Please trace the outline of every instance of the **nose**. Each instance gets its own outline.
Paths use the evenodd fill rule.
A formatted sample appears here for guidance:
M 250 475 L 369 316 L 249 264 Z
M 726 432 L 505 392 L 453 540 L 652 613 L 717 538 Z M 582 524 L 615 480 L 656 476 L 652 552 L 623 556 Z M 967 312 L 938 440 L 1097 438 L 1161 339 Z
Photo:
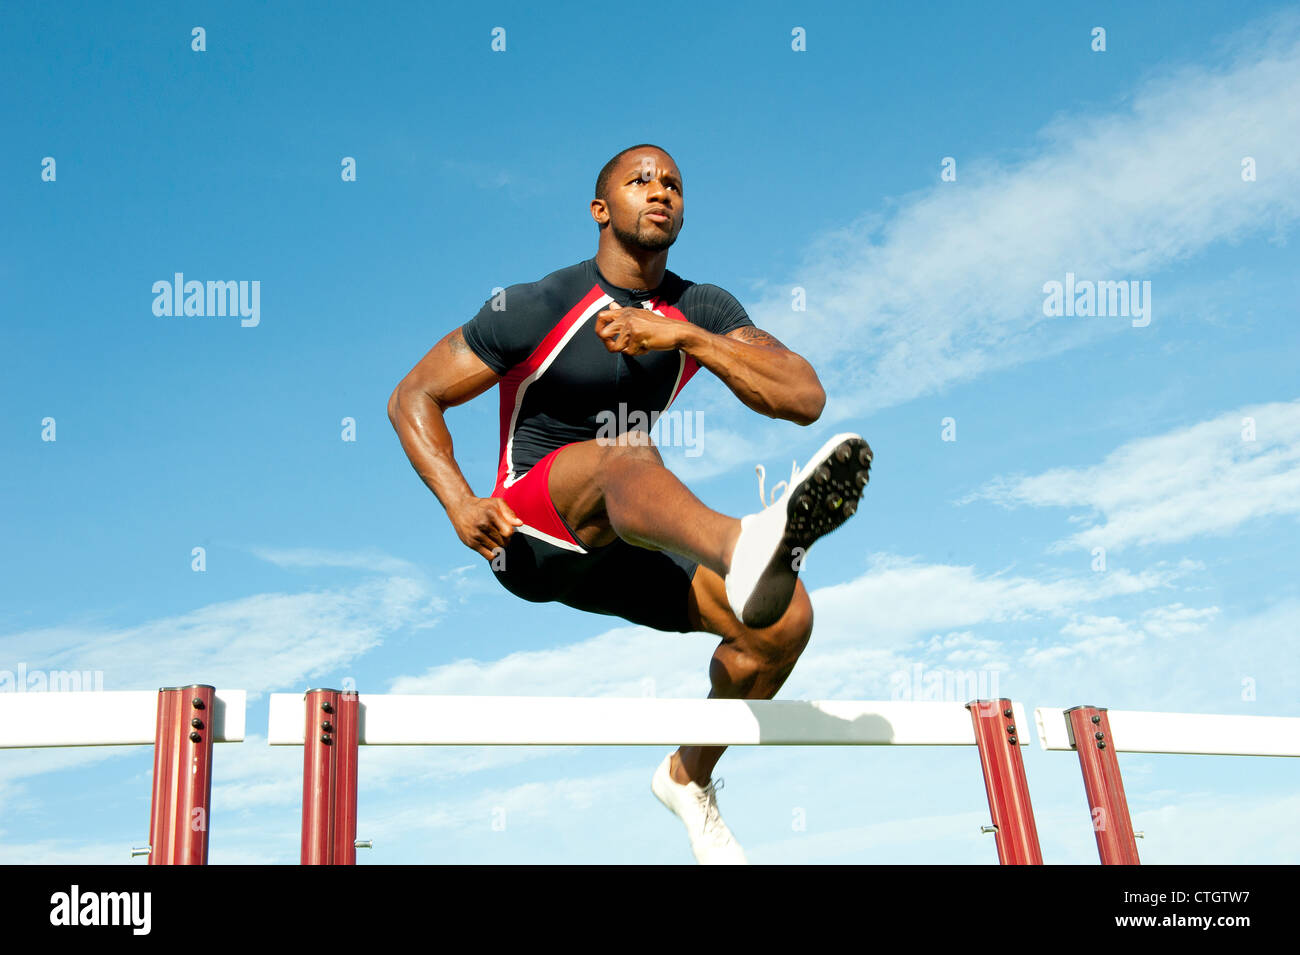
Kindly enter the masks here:
M 667 187 L 659 176 L 657 176 L 647 183 L 647 200 L 653 200 L 667 206 L 671 206 L 670 198 L 671 194 L 667 191 Z

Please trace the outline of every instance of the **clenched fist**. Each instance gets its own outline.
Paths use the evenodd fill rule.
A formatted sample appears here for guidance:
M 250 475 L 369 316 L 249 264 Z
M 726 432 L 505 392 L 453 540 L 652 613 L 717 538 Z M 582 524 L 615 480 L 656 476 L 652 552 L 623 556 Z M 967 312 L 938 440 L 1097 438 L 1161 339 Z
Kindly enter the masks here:
M 666 317 L 642 308 L 613 306 L 596 315 L 595 329 L 609 352 L 621 352 L 630 356 L 639 355 L 649 351 L 674 350 L 681 346 L 687 323 L 680 320 Z
M 470 498 L 448 514 L 458 535 L 464 544 L 489 560 L 495 556 L 495 549 L 506 547 L 516 528 L 523 523 L 504 500 L 494 497 L 482 498 Z

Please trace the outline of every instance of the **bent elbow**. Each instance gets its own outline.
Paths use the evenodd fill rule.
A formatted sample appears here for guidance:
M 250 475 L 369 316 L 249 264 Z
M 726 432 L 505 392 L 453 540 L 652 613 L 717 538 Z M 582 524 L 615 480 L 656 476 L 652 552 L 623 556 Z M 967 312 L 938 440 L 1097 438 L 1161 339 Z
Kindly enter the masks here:
M 390 395 L 387 405 L 387 412 L 390 422 L 395 426 L 397 422 L 398 409 L 400 404 L 399 397 L 402 385 L 400 383 Z
M 824 410 L 827 398 L 825 391 L 819 387 L 816 397 L 812 415 L 809 421 L 809 425 L 820 418 Z
M 388 402 L 388 415 L 395 428 L 400 427 L 402 416 L 421 418 L 428 411 L 435 411 L 440 414 L 445 410 L 448 404 L 437 395 L 431 393 L 417 383 L 405 379 L 393 390 Z
M 794 390 L 794 398 L 791 419 L 802 426 L 807 426 L 817 421 L 823 413 L 827 399 L 826 393 L 816 373 L 806 359 L 799 357 L 800 373 L 791 377 L 799 383 Z
M 791 420 L 802 426 L 808 426 L 817 421 L 823 413 L 826 401 L 826 393 L 819 385 L 815 391 L 811 393 L 800 403 Z

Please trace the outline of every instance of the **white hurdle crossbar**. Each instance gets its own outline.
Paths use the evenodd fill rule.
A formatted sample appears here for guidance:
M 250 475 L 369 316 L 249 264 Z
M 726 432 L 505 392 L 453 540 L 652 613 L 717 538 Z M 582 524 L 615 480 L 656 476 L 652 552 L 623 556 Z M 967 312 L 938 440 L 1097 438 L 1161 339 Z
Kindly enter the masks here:
M 132 851 L 132 855 L 148 854 L 150 864 L 206 864 L 211 796 L 211 761 L 213 743 L 242 742 L 246 731 L 246 691 L 217 689 L 205 683 L 149 691 L 25 692 L 0 694 L 0 749 L 93 746 L 154 745 L 154 756 L 149 848 Z
M 1107 709 L 1107 714 L 1114 737 L 1111 748 L 1116 752 L 1171 754 L 1270 756 L 1300 757 L 1300 718 L 1134 711 Z M 1045 750 L 1074 750 L 1075 746 L 1065 708 L 1039 707 L 1034 710 L 1041 747 Z
M 1028 744 L 1029 730 L 1023 705 L 1004 699 L 963 703 L 920 701 L 793 701 L 705 699 L 442 696 L 359 694 L 317 688 L 304 694 L 271 694 L 268 742 L 272 745 L 304 745 L 303 863 L 350 864 L 354 861 L 357 745 L 681 745 L 704 746 L 765 745 L 978 746 L 1001 861 L 1016 863 L 1042 863 L 1019 748 Z
M 632 698 L 513 697 L 359 694 L 359 745 L 923 745 L 956 746 L 977 744 L 970 713 L 961 702 L 769 701 Z M 296 694 L 271 694 L 268 738 L 270 745 L 302 745 L 305 737 L 304 698 Z M 1016 702 L 1016 718 L 1024 726 L 1025 710 Z
M 1264 756 L 1300 756 L 1300 718 L 1112 710 L 1090 704 L 1066 708 L 1038 707 L 1034 712 L 1042 749 L 1077 752 L 1099 854 L 1103 864 L 1141 864 L 1116 753 Z
M 156 739 L 159 692 L 150 691 L 38 692 L 0 693 L 0 748 L 27 748 L 138 745 L 154 744 Z M 244 740 L 246 715 L 246 690 L 216 690 L 209 721 L 213 742 L 240 742 Z

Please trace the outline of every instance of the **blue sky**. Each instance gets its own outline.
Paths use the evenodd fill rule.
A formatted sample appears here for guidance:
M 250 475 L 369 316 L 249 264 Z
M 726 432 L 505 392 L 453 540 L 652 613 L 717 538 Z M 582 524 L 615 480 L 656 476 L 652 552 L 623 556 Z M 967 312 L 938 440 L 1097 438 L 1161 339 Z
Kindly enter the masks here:
M 812 550 L 805 574 L 818 620 L 811 644 L 779 698 L 889 699 L 894 673 L 975 671 L 1024 704 L 1296 716 L 1300 481 L 1296 226 L 1300 201 L 1300 16 L 1285 4 L 827 5 L 811 14 L 793 5 L 494 5 L 489 11 L 242 4 L 6 5 L 0 37 L 0 343 L 0 558 L 0 668 L 100 670 L 107 690 L 203 681 L 250 691 L 249 741 L 216 750 L 211 862 L 297 862 L 301 751 L 265 746 L 266 694 L 353 681 L 364 692 L 704 697 L 713 637 L 653 632 L 557 605 L 527 605 L 500 588 L 411 470 L 384 413 L 390 389 L 441 335 L 471 317 L 494 287 L 530 281 L 595 253 L 587 204 L 599 166 L 622 146 L 652 140 L 671 150 L 685 176 L 688 216 L 669 268 L 735 293 L 756 321 L 816 364 L 831 400 L 809 429 L 757 417 L 702 372 L 674 406 L 703 416 L 703 455 L 665 448 L 665 459 L 708 505 L 734 515 L 756 510 L 755 463 L 780 478 L 836 431 L 860 431 L 877 453 L 860 516 Z M 376 840 L 361 862 L 691 862 L 684 832 L 648 791 L 664 748 L 363 750 L 359 835 Z M 973 749 L 734 748 L 719 765 L 722 812 L 755 863 L 995 862 L 985 797 Z M 1295 760 L 1125 755 L 1119 760 L 1146 863 L 1298 861 L 1299 768 Z M 120 862 L 147 837 L 150 750 L 143 748 L 0 753 L 0 862 Z M 1096 862 L 1076 759 L 1035 746 L 1024 755 L 1046 861 Z M 155 316 L 151 286 L 179 271 L 191 279 L 259 281 L 260 319 Z M 1043 286 L 1078 279 L 1151 283 L 1149 325 L 1121 316 L 1046 317 Z M 448 414 L 458 462 L 476 492 L 489 493 L 497 457 L 495 392 Z M 341 181 L 342 157 L 356 158 L 356 182 Z M 191 50 L 192 27 L 206 28 L 206 51 Z M 489 49 L 495 26 L 506 28 L 506 51 Z M 206 571 L 191 570 L 192 548 L 206 548 Z M 791 50 L 792 28 L 806 29 L 807 50 Z

